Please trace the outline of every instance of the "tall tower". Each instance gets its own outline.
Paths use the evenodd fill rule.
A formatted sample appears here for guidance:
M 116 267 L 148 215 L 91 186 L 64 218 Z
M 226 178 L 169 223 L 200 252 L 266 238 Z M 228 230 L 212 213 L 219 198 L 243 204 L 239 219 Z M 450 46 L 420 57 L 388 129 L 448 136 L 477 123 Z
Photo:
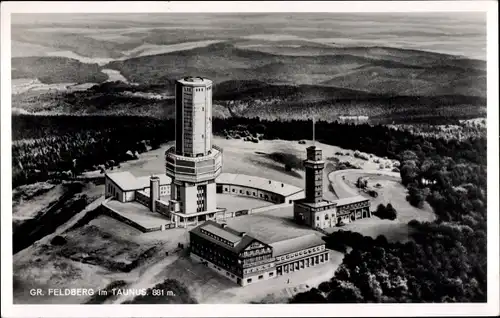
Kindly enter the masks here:
M 199 77 L 187 77 L 176 82 L 176 101 L 175 103 L 176 119 L 175 123 L 176 127 L 175 139 L 176 137 L 176 154 L 188 157 L 199 157 L 206 156 L 212 149 L 212 81 Z
M 186 77 L 176 82 L 175 89 L 175 146 L 166 151 L 166 174 L 172 178 L 171 189 L 171 207 L 171 211 L 180 213 L 186 217 L 192 214 L 200 215 L 204 212 L 216 211 L 216 188 L 215 179 L 221 173 L 222 165 L 222 149 L 212 144 L 212 81 L 199 77 Z
M 307 148 L 307 158 L 304 162 L 305 172 L 306 176 L 305 185 L 305 202 L 312 203 L 318 203 L 323 201 L 323 171 L 325 163 L 322 159 L 322 150 L 313 145 Z

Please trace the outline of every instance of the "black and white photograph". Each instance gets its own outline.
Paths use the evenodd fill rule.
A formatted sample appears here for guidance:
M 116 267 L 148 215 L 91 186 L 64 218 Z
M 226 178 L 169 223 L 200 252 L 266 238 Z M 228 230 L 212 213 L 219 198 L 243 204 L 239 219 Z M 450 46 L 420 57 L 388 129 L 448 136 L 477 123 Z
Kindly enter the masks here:
M 54 308 L 44 314 L 45 305 L 71 305 L 63 316 L 168 316 L 173 315 L 228 316 L 225 305 L 241 305 L 230 310 L 233 316 L 270 316 L 351 316 L 366 308 L 364 315 L 387 315 L 438 314 L 498 315 L 498 30 L 497 3 L 492 1 L 394 2 L 233 2 L 163 2 L 155 3 L 123 2 L 72 5 L 68 2 L 10 6 L 2 2 L 2 297 L 3 317 L 57 315 Z M 375 304 L 395 305 L 379 312 Z

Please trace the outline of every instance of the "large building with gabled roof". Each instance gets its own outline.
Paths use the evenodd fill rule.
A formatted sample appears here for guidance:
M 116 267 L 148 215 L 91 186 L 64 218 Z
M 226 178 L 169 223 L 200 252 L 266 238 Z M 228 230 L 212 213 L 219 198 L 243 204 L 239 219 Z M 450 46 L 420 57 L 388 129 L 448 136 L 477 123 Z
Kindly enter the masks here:
M 323 263 L 329 260 L 328 252 L 325 248 L 325 242 L 315 233 L 275 242 L 268 242 L 264 239 L 255 237 L 250 233 L 238 231 L 224 224 L 209 220 L 190 231 L 190 254 L 192 259 L 203 264 L 240 285 L 244 286 L 284 275 Z

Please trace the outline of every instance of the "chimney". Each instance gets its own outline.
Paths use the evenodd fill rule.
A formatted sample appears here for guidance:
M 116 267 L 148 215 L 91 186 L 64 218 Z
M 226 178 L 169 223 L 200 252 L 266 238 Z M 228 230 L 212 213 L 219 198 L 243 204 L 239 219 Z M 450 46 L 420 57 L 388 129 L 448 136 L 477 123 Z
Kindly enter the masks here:
M 156 212 L 156 202 L 159 198 L 159 193 L 160 181 L 159 177 L 155 176 L 151 176 L 150 181 L 150 205 L 149 207 L 152 212 Z

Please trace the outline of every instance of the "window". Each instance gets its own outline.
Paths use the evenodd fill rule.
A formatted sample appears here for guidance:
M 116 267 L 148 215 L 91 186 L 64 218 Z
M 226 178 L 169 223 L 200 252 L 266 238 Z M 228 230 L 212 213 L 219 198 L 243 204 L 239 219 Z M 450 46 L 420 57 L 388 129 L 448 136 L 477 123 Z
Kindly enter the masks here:
M 242 190 L 239 191 L 241 195 L 243 192 Z
M 269 277 L 271 277 L 275 275 L 273 274 L 275 273 L 271 272 L 269 273 Z
M 316 219 L 319 220 L 319 216 L 318 215 Z
M 235 189 L 232 189 L 232 192 L 235 192 Z
M 252 279 L 250 277 L 248 280 L 247 278 L 247 283 L 251 283 L 252 281 Z
M 258 278 L 260 280 L 264 279 L 263 278 L 263 275 L 259 275 Z

